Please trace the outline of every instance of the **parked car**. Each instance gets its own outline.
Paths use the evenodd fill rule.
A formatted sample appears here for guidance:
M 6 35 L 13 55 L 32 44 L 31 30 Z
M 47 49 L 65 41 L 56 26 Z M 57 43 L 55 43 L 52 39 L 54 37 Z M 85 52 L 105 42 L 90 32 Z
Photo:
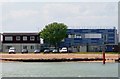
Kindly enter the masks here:
M 51 52 L 55 49 L 49 48 L 49 52 Z
M 53 49 L 52 51 L 53 53 L 57 53 L 59 51 L 57 49 Z
M 59 51 L 62 53 L 67 53 L 68 51 L 66 47 L 64 47 Z
M 72 53 L 72 50 L 69 50 L 66 52 L 71 53 Z
M 49 49 L 45 49 L 44 52 L 45 53 L 50 53 L 50 50 Z
M 34 50 L 34 53 L 40 53 L 40 51 L 41 50 L 38 49 Z
M 11 47 L 8 51 L 10 55 L 11 53 L 15 54 L 17 52 L 14 50 L 17 50 L 13 47 Z
M 22 54 L 27 53 L 28 53 L 28 50 L 26 49 L 22 49 L 22 53 L 21 51 Z

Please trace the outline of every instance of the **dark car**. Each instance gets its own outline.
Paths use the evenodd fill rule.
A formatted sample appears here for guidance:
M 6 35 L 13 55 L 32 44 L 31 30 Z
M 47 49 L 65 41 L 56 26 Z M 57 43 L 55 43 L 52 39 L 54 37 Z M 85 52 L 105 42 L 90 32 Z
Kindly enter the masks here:
M 68 53 L 73 53 L 72 50 L 68 50 Z
M 41 50 L 37 49 L 33 52 L 36 53 L 40 53 L 40 51 Z
M 28 53 L 28 50 L 26 49 L 22 49 L 22 53 L 21 51 L 22 54 L 27 53 Z
M 50 50 L 49 49 L 45 49 L 44 52 L 45 53 L 50 53 Z

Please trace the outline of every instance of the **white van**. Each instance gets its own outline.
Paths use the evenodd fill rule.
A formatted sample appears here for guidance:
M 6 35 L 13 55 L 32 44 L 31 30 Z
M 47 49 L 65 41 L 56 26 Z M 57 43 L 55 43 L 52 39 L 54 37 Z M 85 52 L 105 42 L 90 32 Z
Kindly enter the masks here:
M 10 47 L 9 51 L 8 51 L 10 55 L 11 53 L 15 54 L 16 52 L 14 47 Z
M 65 53 L 69 52 L 68 51 L 66 47 L 63 47 L 60 51 L 60 52 Z

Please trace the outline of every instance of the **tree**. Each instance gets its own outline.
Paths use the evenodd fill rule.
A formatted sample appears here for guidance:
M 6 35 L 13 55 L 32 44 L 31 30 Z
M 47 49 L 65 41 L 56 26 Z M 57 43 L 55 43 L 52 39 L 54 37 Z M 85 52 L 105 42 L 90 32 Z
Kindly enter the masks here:
M 65 38 L 67 34 L 66 35 L 67 30 L 67 26 L 65 24 L 61 23 L 53 22 L 55 23 L 53 23 L 46 25 L 44 29 L 40 32 L 39 33 L 40 37 L 47 43 L 56 47 L 58 47 L 61 41 Z

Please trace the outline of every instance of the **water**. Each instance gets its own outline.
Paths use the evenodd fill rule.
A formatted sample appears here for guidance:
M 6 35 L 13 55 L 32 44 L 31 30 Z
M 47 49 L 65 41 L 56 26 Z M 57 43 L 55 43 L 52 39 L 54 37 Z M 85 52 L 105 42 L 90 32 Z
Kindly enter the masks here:
M 36 62 L 32 63 L 18 62 L 14 62 L 10 63 L 12 62 L 7 63 L 9 62 L 6 62 L 2 63 L 2 76 L 5 77 L 118 77 L 118 63 L 107 63 L 104 65 L 101 63 L 89 63 L 73 62 L 51 62 L 53 63 L 47 62 Z

